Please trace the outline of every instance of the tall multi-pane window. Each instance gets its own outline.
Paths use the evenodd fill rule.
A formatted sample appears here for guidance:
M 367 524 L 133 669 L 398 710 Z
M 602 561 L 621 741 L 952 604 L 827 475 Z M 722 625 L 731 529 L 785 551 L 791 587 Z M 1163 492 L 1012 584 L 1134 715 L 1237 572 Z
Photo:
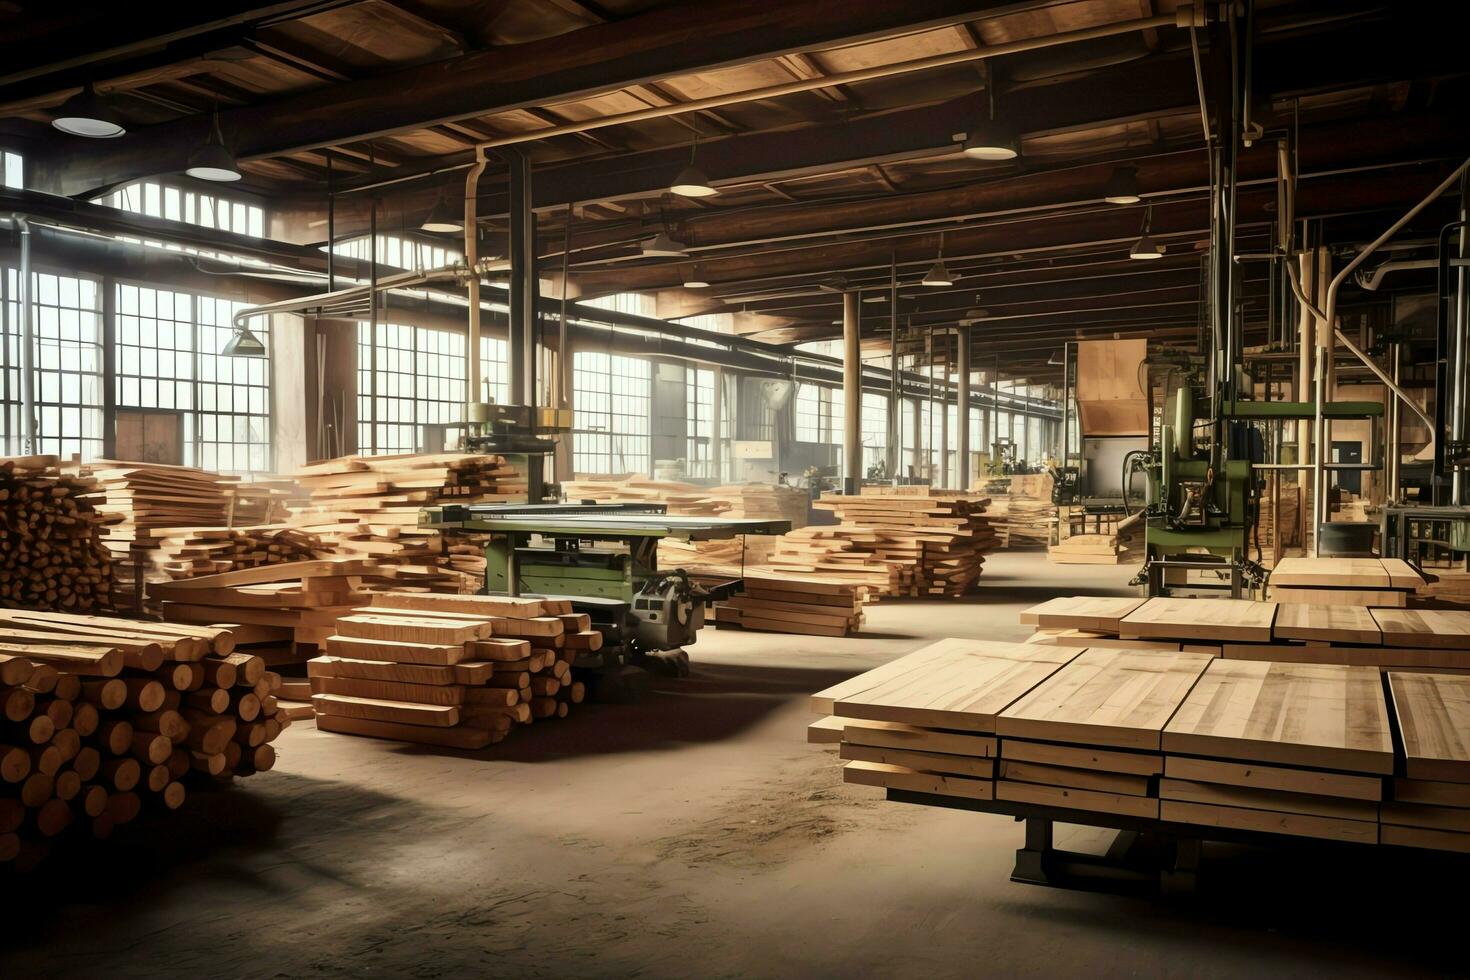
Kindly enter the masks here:
M 372 324 L 358 323 L 358 451 L 365 454 L 392 454 L 416 452 L 424 445 L 423 425 L 462 421 L 465 399 L 465 335 L 422 327 L 379 323 L 374 337 Z
M 101 285 L 96 279 L 33 272 L 31 302 L 35 336 L 34 357 L 34 395 L 37 423 L 35 452 L 92 459 L 101 455 L 103 426 L 102 327 Z M 5 279 L 7 342 L 7 366 L 20 364 L 19 272 L 10 268 Z M 10 441 L 18 452 L 23 434 L 20 417 L 20 370 L 6 370 L 7 398 L 15 407 L 7 413 Z
M 95 202 L 125 211 L 258 237 L 264 237 L 265 212 L 261 206 L 241 201 L 233 201 L 223 197 L 163 185 L 155 181 L 138 181 L 116 189 L 100 198 Z
M 874 392 L 864 392 L 862 396 L 862 429 L 863 461 L 865 472 L 882 462 L 886 462 L 888 443 L 888 396 Z
M 686 367 L 686 430 L 687 434 L 686 475 L 693 477 L 716 477 L 712 449 L 715 374 L 713 370 L 698 368 L 693 365 Z
M 19 189 L 24 188 L 24 164 L 23 157 L 19 154 L 9 150 L 0 150 L 0 185 L 6 188 Z
M 643 359 L 595 351 L 575 351 L 573 359 L 573 398 L 574 420 L 573 442 L 574 470 L 579 473 L 619 474 L 624 473 L 649 474 L 650 468 L 651 364 Z
M 505 339 L 481 336 L 481 365 L 482 401 L 486 396 L 496 404 L 507 404 L 509 400 L 508 344 Z
M 116 286 L 116 404 L 123 409 L 179 412 L 183 463 L 221 472 L 265 472 L 271 468 L 269 358 L 225 356 L 221 352 L 233 333 L 233 315 L 247 304 L 225 299 L 125 283 Z M 267 318 L 257 318 L 249 327 L 270 348 L 270 332 Z
M 657 316 L 656 298 L 648 294 L 630 292 L 613 294 L 589 300 L 581 301 L 581 306 L 652 318 Z
M 376 261 L 380 265 L 407 271 L 412 270 L 432 270 L 452 265 L 462 260 L 462 253 L 437 244 L 391 235 L 377 235 L 376 240 Z M 337 242 L 333 250 L 334 254 L 364 261 L 370 259 L 367 236 Z
M 794 412 L 795 437 L 798 442 L 815 443 L 832 447 L 828 457 L 832 466 L 842 467 L 842 443 L 844 435 L 844 407 L 842 393 L 826 386 L 797 382 Z

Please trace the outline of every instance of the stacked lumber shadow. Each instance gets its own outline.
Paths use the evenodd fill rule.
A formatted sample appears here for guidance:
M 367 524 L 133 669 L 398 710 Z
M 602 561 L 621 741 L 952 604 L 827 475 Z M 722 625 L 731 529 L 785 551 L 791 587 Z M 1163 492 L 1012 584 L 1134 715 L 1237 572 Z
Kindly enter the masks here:
M 326 640 L 327 655 L 307 662 L 312 706 L 319 730 L 462 749 L 478 749 L 503 740 L 515 727 L 564 716 L 586 696 L 583 683 L 573 678 L 571 667 L 579 653 L 600 648 L 603 634 L 590 628 L 587 615 L 573 613 L 567 600 L 387 592 L 373 595 L 371 604 L 338 619 L 335 634 Z
M 56 456 L 0 457 L 0 606 L 85 612 L 113 607 L 113 571 L 109 552 L 102 542 L 102 517 L 97 511 L 98 483 L 93 479 L 63 474 Z
M 274 694 L 280 680 L 260 658 L 236 651 L 230 631 L 97 616 L 11 611 L 0 614 L 0 861 L 36 862 L 67 831 L 104 838 L 149 807 L 170 811 L 184 805 L 189 784 L 216 784 L 272 768 L 276 758 L 272 744 L 290 721 L 281 715 Z

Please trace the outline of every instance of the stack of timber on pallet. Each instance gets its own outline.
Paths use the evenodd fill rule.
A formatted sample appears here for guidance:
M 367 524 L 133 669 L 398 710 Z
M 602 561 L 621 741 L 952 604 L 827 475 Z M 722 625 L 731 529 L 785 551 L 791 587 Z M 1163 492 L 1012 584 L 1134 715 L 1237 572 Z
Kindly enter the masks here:
M 719 515 L 731 519 L 776 520 L 789 520 L 793 530 L 806 527 L 811 499 L 806 491 L 783 485 L 760 483 L 743 483 L 717 486 L 707 491 L 709 499 L 723 502 L 729 506 Z
M 156 548 L 150 555 L 151 569 L 162 574 L 152 580 L 190 578 L 198 575 L 215 574 L 266 565 L 317 559 L 326 550 L 319 537 L 286 525 L 245 527 L 178 528 L 154 533 Z
M 149 585 L 149 595 L 167 621 L 238 627 L 255 642 L 266 645 L 256 651 L 274 664 L 295 660 L 295 644 L 319 645 L 333 633 L 337 619 L 371 598 L 363 588 L 363 577 L 379 575 L 378 563 L 350 558 L 333 558 L 260 567 Z
M 280 714 L 274 695 L 280 679 L 258 658 L 235 651 L 230 631 L 106 617 L 36 612 L 0 611 L 0 863 L 19 858 L 30 864 L 43 857 L 51 841 L 72 826 L 101 839 L 137 816 L 145 803 L 175 810 L 185 802 L 187 781 L 217 782 L 269 769 L 276 763 L 273 742 L 290 721 Z
M 859 495 L 824 494 L 814 506 L 834 512 L 843 522 L 877 532 L 880 540 L 876 544 L 859 546 L 879 560 L 913 564 L 914 579 L 906 594 L 961 596 L 975 585 L 982 571 L 985 553 L 993 547 L 995 537 L 984 515 L 988 499 L 928 490 L 926 495 L 871 490 Z
M 106 543 L 119 559 L 132 559 L 134 552 L 143 552 L 142 560 L 147 561 L 146 551 L 156 546 L 155 538 L 160 530 L 185 527 L 221 527 L 227 524 L 229 479 L 194 467 L 135 462 L 101 460 L 86 468 L 105 490 L 105 496 L 98 508 L 110 524 Z
M 732 506 L 728 499 L 715 497 L 709 488 L 676 481 L 658 480 L 639 476 L 617 477 L 594 477 L 583 474 L 579 479 L 562 482 L 563 493 L 568 502 L 593 501 L 599 503 L 636 503 L 665 504 L 669 515 L 714 517 L 724 515 Z
M 911 560 L 878 558 L 877 554 L 893 536 L 872 528 L 845 523 L 838 525 L 811 526 L 779 536 L 765 565 L 770 571 L 797 576 L 817 576 L 830 580 L 839 580 L 871 591 L 876 596 L 909 594 L 915 585 L 915 566 Z
M 1058 508 L 1058 543 L 1048 546 L 1048 559 L 1054 563 L 1067 564 L 1118 564 L 1143 560 L 1142 548 L 1144 527 L 1143 514 L 1140 510 L 1130 516 L 1118 515 L 1103 516 L 1071 515 L 1069 511 L 1080 511 L 1080 508 Z
M 1425 576 L 1403 559 L 1357 558 L 1323 558 L 1293 557 L 1282 559 L 1271 572 L 1269 580 L 1269 596 L 1273 601 L 1284 603 L 1359 605 L 1402 608 L 1408 606 L 1408 599 L 1426 585 Z
M 997 546 L 1004 549 L 1048 546 L 1056 523 L 1056 508 L 1051 499 L 1054 480 L 1049 473 L 999 477 L 1008 487 L 1004 493 L 994 497 L 986 512 L 997 536 Z M 996 479 L 976 481 L 975 490 L 989 496 L 988 488 L 997 483 Z
M 110 555 L 101 538 L 102 519 L 95 508 L 97 484 L 91 479 L 62 474 L 56 456 L 0 457 L 0 606 L 85 612 L 112 608 L 114 575 Z
M 583 700 L 586 688 L 572 677 L 570 666 L 580 652 L 600 649 L 603 634 L 591 629 L 587 615 L 572 613 L 569 600 L 387 592 L 374 594 L 371 604 L 338 619 L 337 632 L 326 641 L 327 655 L 308 662 L 312 702 L 319 730 L 465 749 L 478 749 L 504 739 L 514 725 L 566 715 L 570 706 Z
M 1470 678 L 1463 675 L 1389 672 L 1388 681 L 1404 754 L 1403 775 L 1393 781 L 1392 801 L 1383 803 L 1381 818 L 1381 843 L 1470 853 L 1470 731 Z
M 845 636 L 862 628 L 865 589 L 847 582 L 833 579 L 824 580 L 813 576 L 765 577 L 759 574 L 747 574 L 744 580 L 744 591 L 714 606 L 714 619 L 720 626 L 733 625 L 746 629 L 802 635 Z
M 412 454 L 395 456 L 347 457 L 310 465 L 295 477 L 310 493 L 310 503 L 293 510 L 293 524 L 320 537 L 335 553 L 373 559 L 380 563 L 379 575 L 402 585 L 408 582 L 454 591 L 480 587 L 481 581 L 455 572 L 442 550 L 442 536 L 436 531 L 418 528 L 419 513 L 426 506 L 516 501 L 524 498 L 527 488 L 526 477 L 499 455 Z
M 1193 825 L 1367 843 L 1378 843 L 1380 803 L 1386 777 L 1395 770 L 1390 723 L 1378 671 L 1368 667 L 1214 660 L 1163 730 L 1164 773 L 1159 785 L 1162 820 Z

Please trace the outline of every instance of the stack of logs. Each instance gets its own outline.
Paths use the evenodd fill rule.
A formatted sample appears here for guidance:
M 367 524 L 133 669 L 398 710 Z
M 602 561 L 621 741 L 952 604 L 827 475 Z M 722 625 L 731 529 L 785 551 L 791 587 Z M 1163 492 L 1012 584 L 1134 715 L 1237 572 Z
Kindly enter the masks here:
M 0 457 L 0 606 L 85 612 L 111 608 L 113 573 L 109 554 L 101 540 L 101 520 L 95 509 L 96 481 L 62 474 L 56 456 Z
M 184 803 L 187 781 L 220 782 L 272 768 L 276 759 L 272 743 L 288 723 L 279 713 L 273 694 L 280 682 L 258 657 L 233 653 L 233 635 L 224 629 L 67 614 L 9 611 L 0 614 L 0 863 L 18 859 L 30 865 L 45 855 L 51 841 L 72 827 L 106 839 L 117 825 L 133 820 L 148 803 L 175 810 Z
M 579 652 L 600 649 L 603 634 L 591 629 L 587 615 L 573 613 L 567 600 L 387 592 L 373 595 L 373 603 L 337 620 L 337 634 L 327 639 L 328 656 L 307 662 L 317 726 L 324 731 L 475 750 L 505 739 L 514 725 L 567 715 L 570 705 L 584 700 L 585 686 L 572 678 L 571 667 Z

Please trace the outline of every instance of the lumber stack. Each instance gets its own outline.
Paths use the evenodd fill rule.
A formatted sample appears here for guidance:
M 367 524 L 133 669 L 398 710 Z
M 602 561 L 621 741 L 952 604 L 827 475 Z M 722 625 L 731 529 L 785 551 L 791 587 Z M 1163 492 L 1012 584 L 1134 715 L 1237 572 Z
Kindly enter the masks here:
M 737 626 L 745 629 L 803 635 L 846 636 L 861 629 L 864 619 L 862 610 L 866 589 L 844 581 L 811 577 L 766 577 L 759 574 L 747 574 L 744 580 L 744 591 L 714 605 L 714 621 L 720 626 Z
M 1404 560 L 1391 558 L 1289 557 L 1276 562 L 1269 579 L 1269 597 L 1275 602 L 1323 605 L 1359 605 L 1403 608 L 1426 584 L 1425 576 Z
M 230 631 L 106 617 L 11 610 L 0 615 L 0 863 L 16 859 L 31 863 L 43 856 L 52 841 L 69 830 L 104 838 L 147 806 L 176 810 L 184 803 L 189 782 L 219 782 L 269 769 L 275 764 L 274 740 L 290 722 L 280 714 L 274 695 L 279 680 L 260 659 L 235 651 Z
M 135 551 L 144 551 L 156 547 L 155 536 L 160 530 L 184 527 L 218 527 L 227 524 L 228 499 L 227 490 L 232 481 L 213 473 L 194 467 L 109 460 L 100 460 L 87 467 L 87 471 L 104 489 L 104 497 L 97 507 L 109 523 L 106 543 L 119 559 L 131 559 Z
M 339 618 L 335 634 L 326 640 L 326 656 L 308 661 L 312 705 L 319 730 L 463 749 L 478 749 L 503 740 L 515 726 L 567 715 L 570 706 L 583 700 L 586 687 L 572 676 L 571 667 L 579 652 L 600 649 L 603 634 L 591 629 L 587 615 L 572 613 L 568 600 L 388 592 L 373 594 L 372 603 Z
M 913 581 L 905 594 L 959 596 L 972 589 L 981 574 L 985 553 L 993 548 L 995 537 L 984 515 L 989 499 L 930 490 L 924 495 L 914 492 L 925 488 L 871 489 L 859 495 L 824 494 L 814 506 L 834 512 L 842 522 L 878 532 L 878 543 L 862 547 L 878 561 L 896 561 L 913 566 Z
M 593 501 L 599 503 L 638 503 L 665 504 L 669 515 L 717 517 L 725 515 L 732 505 L 728 498 L 712 495 L 711 489 L 683 482 L 653 479 L 641 476 L 605 477 L 583 475 L 579 478 L 561 483 L 564 496 L 570 502 Z
M 155 549 L 149 556 L 150 570 L 158 573 L 152 580 L 177 579 L 317 558 L 326 550 L 319 537 L 284 524 L 262 526 L 183 528 L 155 532 Z
M 1381 842 L 1386 843 L 1470 853 L 1470 737 L 1470 678 L 1460 675 L 1389 672 L 1388 681 L 1404 754 L 1403 775 L 1393 781 L 1392 802 L 1384 803 L 1381 818 Z
M 729 506 L 719 515 L 732 519 L 771 520 L 788 520 L 794 530 L 807 526 L 810 498 L 807 491 L 783 485 L 762 483 L 742 483 L 717 486 L 707 491 L 710 499 L 723 502 Z
M 315 535 L 338 555 L 373 559 L 380 564 L 380 575 L 401 585 L 406 582 L 453 591 L 480 587 L 481 579 L 472 581 L 453 571 L 443 553 L 443 538 L 438 532 L 418 527 L 419 513 L 424 507 L 453 503 L 507 502 L 525 498 L 527 478 L 502 456 L 451 454 L 345 457 L 307 466 L 295 478 L 310 494 L 310 502 L 293 510 L 292 524 Z
M 230 626 L 263 647 L 257 652 L 273 663 L 292 661 L 296 644 L 320 645 L 334 630 L 337 619 L 370 599 L 362 579 L 380 574 L 378 563 L 346 557 L 277 564 L 148 585 L 149 598 L 158 604 L 161 614 L 170 622 Z
M 1081 508 L 1058 507 L 1057 522 L 1058 541 L 1047 548 L 1050 562 L 1061 564 L 1118 564 L 1141 560 L 1144 529 L 1143 512 L 1139 511 L 1129 515 L 1093 515 L 1084 513 Z
M 102 517 L 96 511 L 97 482 L 89 478 L 62 474 L 56 456 L 0 457 L 0 606 L 85 612 L 112 607 L 113 570 L 110 555 L 101 538 Z

